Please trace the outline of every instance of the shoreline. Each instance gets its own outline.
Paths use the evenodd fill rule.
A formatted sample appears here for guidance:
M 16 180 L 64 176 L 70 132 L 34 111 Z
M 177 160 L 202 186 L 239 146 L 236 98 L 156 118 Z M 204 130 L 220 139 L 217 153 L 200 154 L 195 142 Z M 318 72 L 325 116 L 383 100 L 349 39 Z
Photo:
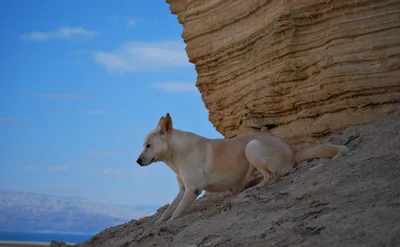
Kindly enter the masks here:
M 50 246 L 50 241 L 48 242 L 43 242 L 25 241 L 4 241 L 0 240 L 0 247 L 39 247 Z M 75 243 L 67 243 L 65 244 L 72 245 L 77 244 Z
M 0 241 L 0 247 L 37 247 L 50 246 L 50 242 L 42 242 L 24 241 Z

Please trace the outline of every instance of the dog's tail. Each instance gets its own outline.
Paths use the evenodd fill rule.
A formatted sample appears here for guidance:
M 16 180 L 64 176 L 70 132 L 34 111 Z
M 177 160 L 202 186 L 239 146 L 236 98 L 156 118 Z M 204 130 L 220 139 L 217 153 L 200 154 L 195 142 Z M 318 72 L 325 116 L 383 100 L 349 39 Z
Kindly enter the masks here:
M 294 162 L 297 163 L 306 160 L 317 158 L 333 157 L 334 159 L 338 157 L 346 154 L 349 152 L 349 148 L 347 146 L 343 145 L 324 144 L 320 144 L 320 145 L 313 146 L 308 148 L 297 150 L 295 151 L 294 156 Z

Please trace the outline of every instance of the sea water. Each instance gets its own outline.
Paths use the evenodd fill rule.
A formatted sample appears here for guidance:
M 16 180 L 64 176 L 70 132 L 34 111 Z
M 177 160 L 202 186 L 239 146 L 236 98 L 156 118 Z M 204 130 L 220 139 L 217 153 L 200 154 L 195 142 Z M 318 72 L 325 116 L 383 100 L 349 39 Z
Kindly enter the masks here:
M 89 239 L 96 234 L 72 233 L 62 233 L 40 232 L 4 232 L 0 231 L 0 241 L 6 241 L 29 242 L 50 242 L 51 240 L 55 240 L 60 242 L 71 243 L 79 243 Z

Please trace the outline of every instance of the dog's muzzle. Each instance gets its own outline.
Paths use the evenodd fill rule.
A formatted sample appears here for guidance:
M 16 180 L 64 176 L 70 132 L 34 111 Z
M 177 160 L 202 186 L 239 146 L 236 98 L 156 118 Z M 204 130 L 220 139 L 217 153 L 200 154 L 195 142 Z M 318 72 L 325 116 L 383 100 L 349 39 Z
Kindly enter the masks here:
M 142 159 L 140 158 L 138 158 L 136 162 L 141 166 L 145 166 L 149 165 L 150 164 L 156 159 L 154 158 L 152 159 L 149 164 L 145 165 L 143 163 Z

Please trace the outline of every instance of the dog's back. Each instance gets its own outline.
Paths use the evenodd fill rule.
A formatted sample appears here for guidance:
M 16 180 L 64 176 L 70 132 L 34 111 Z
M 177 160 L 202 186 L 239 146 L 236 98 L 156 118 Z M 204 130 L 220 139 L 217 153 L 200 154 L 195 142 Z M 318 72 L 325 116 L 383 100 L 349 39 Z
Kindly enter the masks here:
M 246 147 L 252 140 L 260 140 L 266 143 L 268 148 L 261 151 L 266 155 L 276 155 L 280 156 L 280 161 L 291 162 L 293 158 L 293 152 L 290 146 L 279 137 L 263 133 L 252 133 L 237 136 L 231 139 L 203 139 L 197 144 L 194 152 L 200 152 L 202 157 L 204 157 L 203 169 L 209 185 L 206 189 L 207 191 L 214 192 L 223 191 L 228 189 L 235 190 L 243 185 L 248 176 L 250 176 L 254 170 L 254 167 L 249 163 L 249 159 L 246 155 Z M 198 155 L 191 157 L 192 158 L 201 159 Z

